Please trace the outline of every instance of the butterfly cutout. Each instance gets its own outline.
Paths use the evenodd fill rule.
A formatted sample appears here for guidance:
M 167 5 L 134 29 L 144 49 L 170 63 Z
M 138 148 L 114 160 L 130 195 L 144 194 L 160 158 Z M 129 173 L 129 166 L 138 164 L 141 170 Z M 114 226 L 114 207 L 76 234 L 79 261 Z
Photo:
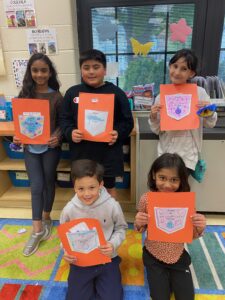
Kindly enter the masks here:
M 144 44 L 142 44 L 138 41 L 132 37 L 133 38 L 130 38 L 131 43 L 133 52 L 136 55 L 141 55 L 146 56 L 149 52 L 154 44 L 153 42 L 148 42 Z

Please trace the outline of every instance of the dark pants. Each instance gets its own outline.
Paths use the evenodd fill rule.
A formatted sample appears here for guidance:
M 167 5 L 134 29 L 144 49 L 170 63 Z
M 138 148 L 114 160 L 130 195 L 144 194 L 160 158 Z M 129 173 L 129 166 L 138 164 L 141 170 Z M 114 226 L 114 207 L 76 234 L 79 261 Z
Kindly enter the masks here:
M 43 211 L 47 212 L 51 212 L 54 200 L 55 194 L 55 188 L 56 170 L 60 157 L 60 147 L 52 149 L 40 154 L 36 154 L 32 153 L 25 149 L 25 164 L 28 177 L 30 181 L 31 189 L 32 211 L 32 220 L 41 220 Z
M 162 262 L 158 260 L 148 252 L 144 246 L 143 251 L 143 261 L 146 268 L 148 281 L 150 290 L 150 295 L 152 298 L 152 300 L 170 300 L 171 293 L 174 293 L 175 299 L 178 300 L 194 300 L 194 288 L 191 273 L 189 267 L 191 260 L 189 254 L 185 250 L 180 258 L 176 263 L 172 264 L 167 264 Z
M 119 256 L 113 258 L 111 263 L 101 265 L 86 267 L 81 267 L 73 265 L 70 265 L 70 270 L 68 278 L 68 290 L 66 300 L 123 300 L 123 290 L 121 282 L 121 275 L 120 271 L 119 266 L 121 260 Z
M 104 187 L 107 189 L 115 188 L 115 177 L 103 177 Z

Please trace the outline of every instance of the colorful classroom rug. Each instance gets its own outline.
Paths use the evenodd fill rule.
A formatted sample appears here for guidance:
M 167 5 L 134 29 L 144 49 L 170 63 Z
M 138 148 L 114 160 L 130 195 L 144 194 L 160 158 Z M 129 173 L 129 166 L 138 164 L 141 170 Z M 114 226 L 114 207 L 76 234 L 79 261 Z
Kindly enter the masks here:
M 58 222 L 54 222 L 54 228 L 50 239 L 41 243 L 37 252 L 30 257 L 23 257 L 21 252 L 25 242 L 27 240 L 31 226 L 31 220 L 0 219 L 0 300 L 60 300 L 65 298 L 67 287 L 66 281 L 68 273 L 68 266 L 62 258 L 62 253 L 56 230 Z M 192 257 L 192 264 L 191 268 L 196 292 L 195 300 L 225 300 L 225 226 L 208 226 L 204 237 L 198 240 L 194 241 L 191 245 L 187 245 L 187 249 Z M 149 292 L 141 257 L 142 255 L 142 249 L 143 235 L 134 232 L 131 225 L 126 234 L 126 239 L 119 249 L 119 254 L 122 258 L 121 268 L 124 291 L 124 300 L 149 300 Z M 26 229 L 25 233 L 19 233 L 22 229 Z

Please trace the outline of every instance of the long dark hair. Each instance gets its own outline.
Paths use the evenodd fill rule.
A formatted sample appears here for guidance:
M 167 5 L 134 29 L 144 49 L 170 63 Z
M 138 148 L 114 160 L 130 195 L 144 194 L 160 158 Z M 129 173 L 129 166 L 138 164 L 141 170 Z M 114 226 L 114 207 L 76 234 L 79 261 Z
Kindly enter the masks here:
M 46 55 L 42 53 L 34 53 L 30 58 L 28 62 L 26 71 L 24 77 L 23 81 L 23 85 L 19 95 L 20 98 L 35 98 L 35 89 L 36 85 L 33 79 L 32 78 L 31 71 L 31 67 L 34 62 L 38 60 L 41 60 L 45 62 L 49 67 L 49 68 L 51 75 L 48 82 L 48 86 L 54 90 L 58 92 L 60 85 L 57 77 L 57 73 L 55 68 L 52 62 L 47 55 Z
M 156 159 L 153 163 L 148 174 L 148 186 L 151 191 L 157 191 L 155 176 L 155 174 L 160 171 L 159 170 L 164 168 L 167 169 L 171 169 L 173 168 L 177 170 L 178 175 L 180 179 L 180 185 L 177 191 L 178 192 L 186 192 L 190 191 L 190 186 L 188 180 L 188 174 L 187 169 L 182 158 L 177 154 L 165 153 Z

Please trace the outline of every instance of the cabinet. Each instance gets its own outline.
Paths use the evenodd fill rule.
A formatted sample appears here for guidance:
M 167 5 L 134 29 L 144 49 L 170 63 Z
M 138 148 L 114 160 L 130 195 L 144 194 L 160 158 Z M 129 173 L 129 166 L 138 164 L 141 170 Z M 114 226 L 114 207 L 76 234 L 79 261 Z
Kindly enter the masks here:
M 198 211 L 207 212 L 225 212 L 224 188 L 225 182 L 225 140 L 203 140 L 202 157 L 206 160 L 207 168 L 203 182 L 199 183 L 190 176 L 189 181 L 192 191 L 196 192 L 196 207 Z M 149 171 L 151 165 L 157 156 L 157 140 L 141 140 L 139 144 L 138 151 L 140 153 L 142 153 L 142 158 L 139 165 L 137 165 L 137 199 L 139 199 L 142 194 L 148 190 L 147 185 L 147 175 Z
M 20 159 L 10 159 L 7 155 L 2 145 L 3 136 L 12 136 L 14 132 L 13 122 L 0 122 L 0 217 L 31 218 L 31 204 L 30 189 L 25 187 L 17 187 L 13 186 L 7 172 L 11 170 L 16 171 L 25 171 L 25 167 L 24 160 Z M 131 136 L 130 149 L 130 164 L 126 163 L 123 169 L 127 172 L 130 172 L 130 189 L 118 189 L 118 195 L 117 199 L 120 203 L 122 208 L 125 213 L 134 213 L 136 205 L 135 193 L 135 132 L 133 131 Z M 56 194 L 52 214 L 53 218 L 57 219 L 62 209 L 65 205 L 72 197 L 74 193 L 73 188 L 66 188 L 56 187 Z M 57 171 L 64 172 L 70 172 L 70 161 L 62 159 L 59 163 Z
M 199 211 L 214 212 L 225 212 L 224 186 L 225 184 L 225 134 L 224 136 L 224 140 L 203 140 L 202 156 L 206 162 L 207 167 L 204 179 L 202 183 L 199 183 L 191 177 L 190 179 L 190 183 L 192 191 L 196 192 L 196 206 Z
M 215 212 L 220 213 L 225 211 L 224 189 L 225 181 L 225 128 L 216 128 L 210 129 L 204 128 L 203 134 L 202 157 L 206 162 L 207 168 L 203 182 L 199 183 L 190 176 L 189 181 L 191 188 L 196 194 L 196 210 L 203 212 Z M 137 162 L 136 169 L 137 173 L 136 178 L 136 184 L 137 188 L 136 193 L 136 198 L 138 202 L 141 195 L 148 190 L 147 185 L 147 175 L 151 165 L 157 156 L 157 151 L 158 137 L 151 132 L 146 118 L 138 118 L 137 131 L 136 135 L 137 141 L 136 149 L 137 153 Z

